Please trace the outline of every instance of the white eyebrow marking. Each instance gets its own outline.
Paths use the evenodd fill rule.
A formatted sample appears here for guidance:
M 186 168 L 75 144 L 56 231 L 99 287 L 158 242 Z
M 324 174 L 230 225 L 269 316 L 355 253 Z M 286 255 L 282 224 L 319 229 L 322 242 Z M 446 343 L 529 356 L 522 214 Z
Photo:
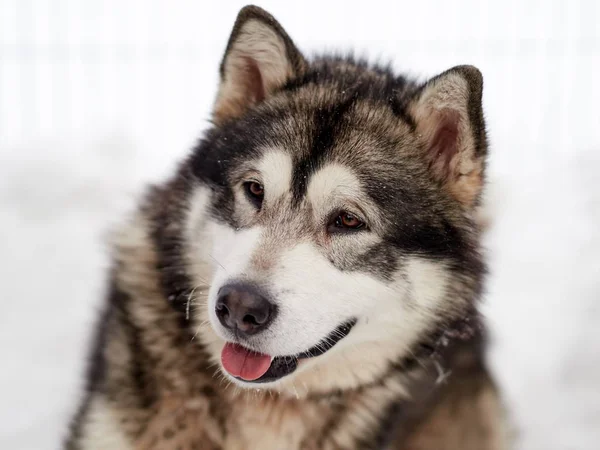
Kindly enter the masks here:
M 272 149 L 268 149 L 264 154 L 260 160 L 258 165 L 258 169 L 262 174 L 265 191 L 265 196 L 267 200 L 273 200 L 281 196 L 290 191 L 291 187 L 293 166 L 290 155 L 280 150 Z
M 307 191 L 307 198 L 316 210 L 323 212 L 327 209 L 327 205 L 332 203 L 337 199 L 357 199 L 360 195 L 362 190 L 358 177 L 348 168 L 339 164 L 330 164 L 320 169 L 311 177 Z

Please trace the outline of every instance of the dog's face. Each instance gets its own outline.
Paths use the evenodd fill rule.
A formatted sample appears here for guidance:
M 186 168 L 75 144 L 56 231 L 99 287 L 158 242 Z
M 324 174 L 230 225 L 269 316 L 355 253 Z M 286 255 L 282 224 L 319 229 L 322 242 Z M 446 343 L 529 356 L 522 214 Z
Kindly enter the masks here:
M 200 330 L 213 359 L 220 360 L 224 374 L 242 386 L 294 390 L 297 394 L 349 387 L 371 382 L 410 353 L 416 344 L 441 323 L 461 315 L 481 285 L 482 265 L 478 254 L 477 233 L 471 217 L 481 188 L 485 141 L 481 111 L 481 79 L 475 68 L 456 68 L 420 87 L 384 72 L 342 60 L 323 60 L 308 64 L 279 25 L 258 8 L 244 8 L 237 20 L 221 69 L 222 81 L 215 109 L 215 127 L 207 134 L 188 163 L 198 183 L 190 200 L 185 226 L 192 280 L 210 285 L 205 306 L 197 313 Z

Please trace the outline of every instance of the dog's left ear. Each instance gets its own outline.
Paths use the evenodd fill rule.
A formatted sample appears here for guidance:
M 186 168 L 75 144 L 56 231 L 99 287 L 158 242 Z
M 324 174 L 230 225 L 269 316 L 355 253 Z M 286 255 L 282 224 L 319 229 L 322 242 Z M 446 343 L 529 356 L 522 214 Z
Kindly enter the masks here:
M 249 108 L 261 102 L 290 79 L 301 74 L 306 66 L 305 60 L 281 25 L 267 12 L 256 6 L 246 6 L 239 12 L 220 67 L 220 84 L 213 113 L 213 121 L 218 124 L 239 117 Z
M 468 207 L 475 206 L 483 188 L 485 161 L 487 147 L 482 105 L 482 96 L 483 80 L 480 71 L 472 66 L 458 66 L 445 72 L 426 83 L 409 103 L 408 109 L 415 122 L 417 132 L 433 175 L 444 185 L 455 198 Z

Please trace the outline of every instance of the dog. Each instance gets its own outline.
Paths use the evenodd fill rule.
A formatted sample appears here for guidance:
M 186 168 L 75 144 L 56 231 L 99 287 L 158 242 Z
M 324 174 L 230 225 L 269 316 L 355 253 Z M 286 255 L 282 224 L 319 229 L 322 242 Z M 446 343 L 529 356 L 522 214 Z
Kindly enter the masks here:
M 223 56 L 211 127 L 167 182 L 150 188 L 137 209 L 115 235 L 106 306 L 98 326 L 91 356 L 84 399 L 72 422 L 64 448 L 68 450 L 118 449 L 209 450 L 355 449 L 498 450 L 507 446 L 501 397 L 485 364 L 485 325 L 478 311 L 486 274 L 477 215 L 484 186 L 487 149 L 480 71 L 472 66 L 457 66 L 422 84 L 352 57 L 326 56 L 306 59 L 276 19 L 258 7 L 246 6 L 239 13 Z

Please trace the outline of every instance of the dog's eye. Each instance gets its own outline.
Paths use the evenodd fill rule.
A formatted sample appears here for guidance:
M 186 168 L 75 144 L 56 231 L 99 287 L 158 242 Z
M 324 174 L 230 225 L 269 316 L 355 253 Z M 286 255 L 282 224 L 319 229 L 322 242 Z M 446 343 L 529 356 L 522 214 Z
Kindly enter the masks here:
M 345 211 L 343 211 L 337 215 L 332 222 L 329 227 L 330 231 L 352 231 L 362 229 L 365 227 L 365 223 L 355 215 Z
M 256 207 L 260 208 L 264 197 L 264 187 L 259 183 L 255 181 L 249 181 L 244 183 L 244 187 L 246 194 L 248 198 Z

